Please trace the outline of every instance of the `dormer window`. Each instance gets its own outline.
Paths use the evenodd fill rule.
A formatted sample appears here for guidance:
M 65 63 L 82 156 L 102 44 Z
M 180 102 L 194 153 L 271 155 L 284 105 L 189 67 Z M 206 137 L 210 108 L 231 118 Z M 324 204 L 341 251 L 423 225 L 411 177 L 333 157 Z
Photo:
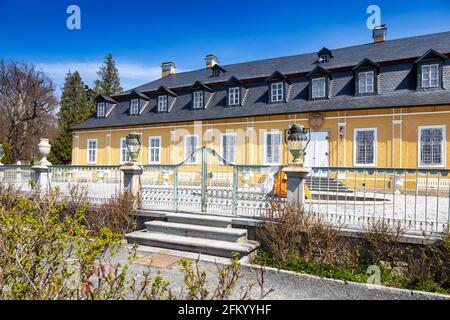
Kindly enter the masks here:
M 374 91 L 374 72 L 372 71 L 368 71 L 366 72 L 359 72 L 358 75 L 358 89 L 360 94 L 373 93 Z
M 200 109 L 204 107 L 204 92 L 202 91 L 198 91 L 193 93 L 193 108 L 196 109 Z
M 220 69 L 216 69 L 214 70 L 213 71 L 213 77 L 220 77 L 220 72 L 221 74 Z
M 159 96 L 158 97 L 158 112 L 167 112 L 168 110 L 168 96 L 166 95 L 161 95 Z
M 421 68 L 422 68 L 421 73 L 421 87 L 424 88 L 434 88 L 439 86 L 439 65 L 437 64 L 429 64 L 427 65 L 422 65 Z
M 320 77 L 322 78 L 318 78 L 312 79 L 312 98 L 314 99 L 325 98 L 326 94 L 326 81 L 325 77 Z
M 430 49 L 423 55 L 415 61 L 417 73 L 417 88 L 420 89 L 426 90 L 443 88 L 443 74 L 444 70 L 443 66 L 446 60 L 447 60 L 447 56 L 442 54 L 434 49 Z
M 316 66 L 307 76 L 309 79 L 309 98 L 312 100 L 329 98 L 329 94 L 331 85 L 332 76 L 331 72 L 324 68 L 320 66 Z
M 284 83 L 282 82 L 271 83 L 271 102 L 273 103 L 282 102 L 284 99 Z
M 106 106 L 105 102 L 99 102 L 97 105 L 97 116 L 100 117 L 105 117 L 106 115 Z
M 318 63 L 320 64 L 325 63 L 329 63 L 331 58 L 333 57 L 332 52 L 328 49 L 324 47 L 317 53 L 318 57 Z
M 231 106 L 235 106 L 240 105 L 240 88 L 238 87 L 232 87 L 234 88 L 229 88 L 228 93 L 229 105 Z
M 321 55 L 319 59 L 319 62 L 322 63 L 328 63 L 329 61 L 329 55 Z
M 135 115 L 139 114 L 139 99 L 132 99 L 130 102 L 130 115 Z

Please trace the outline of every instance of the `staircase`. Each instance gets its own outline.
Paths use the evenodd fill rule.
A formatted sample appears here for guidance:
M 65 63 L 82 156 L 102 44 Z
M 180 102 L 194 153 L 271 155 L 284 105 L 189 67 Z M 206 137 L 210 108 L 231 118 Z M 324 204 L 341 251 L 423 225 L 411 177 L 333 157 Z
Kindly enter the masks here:
M 251 241 L 247 239 L 247 230 L 232 228 L 232 219 L 227 217 L 212 216 L 196 214 L 176 213 L 165 213 L 165 221 L 153 220 L 145 223 L 146 230 L 134 232 L 125 236 L 128 243 L 174 250 L 191 252 L 228 258 L 231 258 L 233 252 L 237 252 L 242 257 L 251 254 L 255 249 L 259 247 L 259 243 L 255 241 Z
M 309 190 L 312 191 L 328 193 L 337 193 L 341 192 L 343 193 L 347 193 L 354 192 L 348 188 L 348 187 L 336 180 L 325 177 L 307 177 L 306 180 L 306 184 Z

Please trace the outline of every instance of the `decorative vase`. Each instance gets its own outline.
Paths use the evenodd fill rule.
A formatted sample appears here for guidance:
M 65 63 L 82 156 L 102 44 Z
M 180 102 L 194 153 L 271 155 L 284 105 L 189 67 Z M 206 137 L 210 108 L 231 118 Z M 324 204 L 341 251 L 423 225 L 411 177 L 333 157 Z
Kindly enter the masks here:
M 51 146 L 49 143 L 49 139 L 42 138 L 41 137 L 40 142 L 38 145 L 38 150 L 41 156 L 40 165 L 48 165 L 51 163 L 47 160 L 47 156 L 50 154 Z

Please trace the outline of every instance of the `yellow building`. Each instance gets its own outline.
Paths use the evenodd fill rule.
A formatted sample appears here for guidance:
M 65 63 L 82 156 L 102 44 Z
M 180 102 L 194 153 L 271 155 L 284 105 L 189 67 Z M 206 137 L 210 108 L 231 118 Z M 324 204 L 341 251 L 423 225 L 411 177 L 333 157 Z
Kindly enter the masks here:
M 285 130 L 295 122 L 311 129 L 311 141 L 306 152 L 306 165 L 312 167 L 411 168 L 449 168 L 450 152 L 448 130 L 450 123 L 450 32 L 388 41 L 379 38 L 373 43 L 333 50 L 324 48 L 314 53 L 222 66 L 214 55 L 207 55 L 205 69 L 176 74 L 175 64 L 170 62 L 162 64 L 162 78 L 112 97 L 98 96 L 97 113 L 85 122 L 73 128 L 73 165 L 118 165 L 128 161 L 124 138 L 131 132 L 139 132 L 142 136 L 142 148 L 138 161 L 144 164 L 177 164 L 189 158 L 193 151 L 203 146 L 211 147 L 231 163 L 243 165 L 287 165 L 291 159 L 285 143 Z

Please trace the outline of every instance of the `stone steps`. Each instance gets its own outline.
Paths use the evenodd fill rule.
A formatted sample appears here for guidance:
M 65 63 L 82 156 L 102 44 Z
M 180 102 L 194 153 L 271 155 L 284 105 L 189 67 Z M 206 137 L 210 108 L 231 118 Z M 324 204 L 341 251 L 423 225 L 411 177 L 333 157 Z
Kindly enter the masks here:
M 144 246 L 191 252 L 202 254 L 228 258 L 232 257 L 233 252 L 237 252 L 242 257 L 252 253 L 261 245 L 256 241 L 248 240 L 247 229 L 242 229 L 232 228 L 232 217 L 215 216 L 198 214 L 165 212 L 164 214 L 158 212 L 155 216 L 156 220 L 144 222 L 146 229 L 128 234 L 125 237 L 128 243 L 137 244 Z
M 232 253 L 235 252 L 239 253 L 240 257 L 246 256 L 259 247 L 259 242 L 247 240 L 239 242 L 234 242 L 206 239 L 202 238 L 178 236 L 168 234 L 148 232 L 146 231 L 139 231 L 126 235 L 127 242 L 132 244 L 136 243 L 142 246 L 158 247 L 160 248 L 191 252 L 228 258 L 232 258 Z
M 234 242 L 240 242 L 247 239 L 247 229 L 224 228 L 212 227 L 200 225 L 186 224 L 158 221 L 153 221 L 145 223 L 147 231 L 150 232 L 168 234 L 178 236 L 201 238 L 215 240 Z
M 166 216 L 168 222 L 197 225 L 214 227 L 223 228 L 231 228 L 232 222 L 232 218 L 227 217 L 213 216 L 209 215 L 177 213 L 167 213 Z

